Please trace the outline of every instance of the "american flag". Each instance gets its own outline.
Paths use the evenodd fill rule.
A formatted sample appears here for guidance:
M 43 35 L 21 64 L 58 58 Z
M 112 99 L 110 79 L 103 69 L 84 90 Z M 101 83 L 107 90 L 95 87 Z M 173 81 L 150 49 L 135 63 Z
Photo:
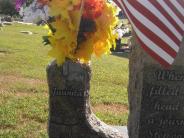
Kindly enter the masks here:
M 136 34 L 142 48 L 150 55 L 165 67 L 169 67 L 174 61 L 175 57 L 176 57 L 184 35 L 184 0 L 114 0 L 114 1 L 124 12 L 128 18 Z

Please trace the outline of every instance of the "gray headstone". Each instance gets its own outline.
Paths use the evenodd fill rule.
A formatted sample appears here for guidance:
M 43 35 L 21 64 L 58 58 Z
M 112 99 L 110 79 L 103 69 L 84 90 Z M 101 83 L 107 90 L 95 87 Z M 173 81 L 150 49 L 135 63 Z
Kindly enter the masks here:
M 28 35 L 32 35 L 34 33 L 30 31 L 20 31 L 20 33 L 27 34 Z
M 14 23 L 10 22 L 3 22 L 3 25 L 12 25 Z
M 6 16 L 5 18 L 4 16 L 4 21 L 8 22 L 12 22 L 13 20 L 11 16 Z
M 132 40 L 132 52 L 130 56 L 129 71 L 130 69 L 129 84 L 129 105 L 130 111 L 128 123 L 128 130 L 130 138 L 184 138 L 184 92 L 184 40 L 179 53 L 173 66 L 169 69 L 165 69 L 146 54 L 138 44 L 136 40 Z
M 99 120 L 92 112 L 90 107 L 89 94 L 90 83 L 91 73 L 90 66 L 76 62 L 77 63 L 67 60 L 62 66 L 58 66 L 54 61 L 49 65 L 47 69 L 47 73 L 49 89 L 49 126 L 48 128 L 49 138 L 127 138 L 121 133 L 115 128 L 107 125 Z

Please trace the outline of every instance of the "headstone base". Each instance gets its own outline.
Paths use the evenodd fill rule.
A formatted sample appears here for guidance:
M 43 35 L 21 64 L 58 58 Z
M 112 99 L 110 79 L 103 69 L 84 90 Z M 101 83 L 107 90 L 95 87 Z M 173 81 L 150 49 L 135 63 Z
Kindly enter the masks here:
M 123 138 L 129 138 L 128 133 L 127 126 L 112 126 L 119 131 L 123 136 Z

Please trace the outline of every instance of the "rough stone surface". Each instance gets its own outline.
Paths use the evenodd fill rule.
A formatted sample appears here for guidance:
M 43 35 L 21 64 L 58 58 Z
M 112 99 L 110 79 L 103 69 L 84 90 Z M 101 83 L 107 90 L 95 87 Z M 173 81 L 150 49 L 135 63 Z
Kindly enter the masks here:
M 62 66 L 58 67 L 54 61 L 49 65 L 47 69 L 47 73 L 49 89 L 49 118 L 48 133 L 50 138 L 124 138 L 122 133 L 121 133 L 116 129 L 112 127 L 107 125 L 99 120 L 92 112 L 90 106 L 89 97 L 89 93 L 91 73 L 90 67 L 87 65 L 72 62 L 68 59 Z
M 123 138 L 129 138 L 128 133 L 127 126 L 112 126 L 115 128 L 123 135 Z
M 151 65 L 149 66 L 144 68 L 143 75 L 143 86 L 141 102 L 140 122 L 139 129 L 139 137 L 142 138 L 155 137 L 159 137 L 166 138 L 164 137 L 172 138 L 174 137 L 179 138 L 183 138 L 184 136 L 184 116 L 183 112 L 184 110 L 184 86 L 184 66 L 174 66 L 172 70 L 165 69 L 161 69 Z
M 159 69 L 164 69 L 156 62 L 142 50 L 137 42 L 137 40 L 133 39 L 132 40 L 132 51 L 129 58 L 130 59 L 129 64 L 129 86 L 128 90 L 129 96 L 128 95 L 129 101 L 129 109 L 130 111 L 128 123 L 128 129 L 129 137 L 132 138 L 145 138 L 143 137 L 139 137 L 140 122 L 141 104 L 142 97 L 143 83 L 144 78 L 143 77 L 144 69 L 146 66 L 149 67 L 151 66 L 156 67 Z M 173 66 L 172 65 L 171 70 L 175 68 L 177 66 L 184 65 L 184 56 L 183 58 L 184 52 L 184 39 L 180 50 L 180 51 Z M 147 138 L 149 137 L 144 137 Z

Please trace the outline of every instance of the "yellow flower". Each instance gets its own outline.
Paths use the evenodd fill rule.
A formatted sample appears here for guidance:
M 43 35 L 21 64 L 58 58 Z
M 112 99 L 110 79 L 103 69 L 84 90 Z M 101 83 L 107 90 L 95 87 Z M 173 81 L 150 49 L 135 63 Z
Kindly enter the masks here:
M 53 43 L 52 48 L 49 52 L 48 55 L 52 57 L 56 58 L 57 64 L 63 64 L 63 61 L 64 63 L 66 57 L 71 57 L 69 58 L 73 57 L 70 55 L 71 51 L 71 47 L 68 45 L 61 45 L 62 40 L 61 39 L 56 41 L 54 39 L 52 43 L 52 45 Z
M 81 62 L 88 63 L 91 58 L 91 56 L 93 52 L 93 40 L 91 39 L 87 39 L 87 41 L 83 42 L 80 46 L 80 47 L 76 52 L 74 56 L 75 58 L 80 60 Z
M 96 43 L 94 45 L 94 54 L 98 57 L 99 57 L 103 54 L 108 53 L 110 53 L 110 49 L 112 46 L 113 44 L 115 47 L 115 41 L 116 35 L 114 35 L 112 31 L 115 26 L 117 22 L 117 19 L 115 15 L 115 11 L 114 7 L 107 3 L 104 7 L 104 10 L 102 15 L 96 20 L 97 30 L 95 34 L 95 36 L 97 39 Z
M 116 10 L 113 6 L 106 2 L 102 10 L 102 15 L 95 19 L 93 20 L 96 24 L 96 28 L 95 32 L 88 33 L 84 34 L 86 35 L 86 40 L 78 45 L 77 47 L 77 40 L 79 25 L 81 19 L 81 15 L 80 8 L 76 8 L 81 2 L 81 0 L 53 0 L 49 2 L 50 12 L 50 16 L 55 16 L 56 18 L 55 22 L 51 23 L 52 27 L 57 31 L 53 33 L 50 29 L 48 34 L 49 36 L 49 40 L 51 44 L 52 48 L 49 52 L 50 56 L 54 57 L 59 65 L 63 64 L 65 60 L 65 58 L 69 58 L 73 60 L 80 60 L 81 62 L 88 63 L 91 58 L 92 54 L 94 54 L 98 57 L 99 57 L 103 54 L 109 53 L 112 45 L 115 45 L 115 41 L 116 35 L 114 35 L 112 30 L 115 26 L 117 22 L 117 19 L 115 15 Z
M 104 53 L 106 52 L 106 48 L 104 46 L 104 42 L 102 41 L 100 41 L 95 44 L 93 49 L 96 56 L 99 57 Z

